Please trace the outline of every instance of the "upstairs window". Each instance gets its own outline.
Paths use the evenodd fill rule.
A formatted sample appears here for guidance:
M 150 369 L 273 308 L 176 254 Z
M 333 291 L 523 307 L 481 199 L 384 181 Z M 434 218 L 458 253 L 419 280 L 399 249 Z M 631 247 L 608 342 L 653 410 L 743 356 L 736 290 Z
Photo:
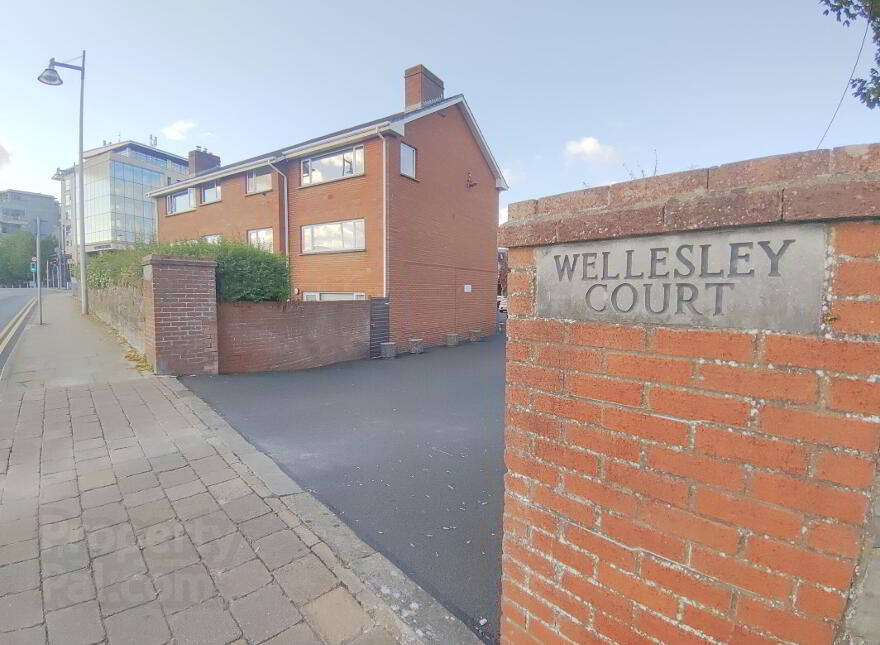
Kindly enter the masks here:
M 221 186 L 217 181 L 213 182 L 207 183 L 202 186 L 202 203 L 205 204 L 220 201 L 221 197 Z
M 179 191 L 167 196 L 167 214 L 171 215 L 194 209 L 195 200 L 194 189 L 190 189 Z
M 272 170 L 267 167 L 262 169 L 254 170 L 247 173 L 247 178 L 246 193 L 251 194 L 265 192 L 272 189 Z
M 365 246 L 364 233 L 364 219 L 352 220 L 305 226 L 302 227 L 302 253 L 321 253 L 364 250 Z
M 404 143 L 401 143 L 400 154 L 400 173 L 414 179 L 416 178 L 416 149 Z
M 363 146 L 359 145 L 324 155 L 301 160 L 302 179 L 300 184 L 305 186 L 342 178 L 348 176 L 364 174 L 364 155 Z

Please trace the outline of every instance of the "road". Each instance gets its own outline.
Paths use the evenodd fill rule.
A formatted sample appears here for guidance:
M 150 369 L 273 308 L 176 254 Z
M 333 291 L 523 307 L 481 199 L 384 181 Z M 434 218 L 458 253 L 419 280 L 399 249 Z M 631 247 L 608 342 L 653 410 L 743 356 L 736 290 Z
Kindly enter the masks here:
M 4 330 L 7 325 L 36 294 L 36 289 L 22 289 L 0 288 L 0 331 Z M 4 351 L 0 355 L 0 371 L 2 371 L 3 366 L 14 344 L 14 342 L 8 344 Z
M 337 513 L 361 538 L 388 557 L 489 643 L 498 637 L 500 592 L 503 449 L 502 417 L 504 341 L 500 335 L 475 345 L 432 349 L 419 356 L 406 355 L 393 360 L 355 361 L 306 371 L 183 378 L 184 383 L 217 410 L 252 443 L 272 457 L 295 480 Z

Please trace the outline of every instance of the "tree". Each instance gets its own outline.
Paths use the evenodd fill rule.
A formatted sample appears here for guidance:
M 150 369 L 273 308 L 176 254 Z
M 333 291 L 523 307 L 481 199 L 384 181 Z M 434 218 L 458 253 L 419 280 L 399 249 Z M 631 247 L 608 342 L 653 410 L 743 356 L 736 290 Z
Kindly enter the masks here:
M 868 107 L 872 109 L 880 105 L 880 59 L 880 0 L 820 0 L 820 5 L 826 7 L 823 11 L 824 15 L 834 15 L 837 21 L 848 27 L 863 17 L 868 23 L 865 28 L 872 33 L 872 40 L 876 50 L 874 56 L 874 65 L 869 72 L 869 78 L 852 78 L 849 83 L 853 91 L 853 95 Z
M 35 236 L 28 231 L 18 231 L 11 234 L 0 237 L 0 284 L 12 285 L 21 282 L 31 281 L 33 277 L 30 270 L 31 258 L 36 256 L 36 249 Z M 45 261 L 56 259 L 57 241 L 53 234 L 41 239 L 40 247 L 41 267 L 43 273 L 45 273 Z
M 33 235 L 26 231 L 19 231 L 0 238 L 0 284 L 6 284 L 10 285 L 19 282 L 31 280 L 30 265 L 31 259 L 36 249 Z

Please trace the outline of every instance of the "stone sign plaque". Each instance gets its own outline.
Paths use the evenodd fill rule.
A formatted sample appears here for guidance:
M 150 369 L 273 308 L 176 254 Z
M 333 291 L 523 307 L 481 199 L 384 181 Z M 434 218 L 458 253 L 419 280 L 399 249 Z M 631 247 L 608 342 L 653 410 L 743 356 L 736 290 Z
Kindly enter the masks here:
M 537 316 L 614 323 L 639 323 L 806 332 L 816 332 L 820 329 L 825 258 L 825 232 L 822 224 L 811 224 L 672 234 L 602 241 L 560 244 L 537 250 Z

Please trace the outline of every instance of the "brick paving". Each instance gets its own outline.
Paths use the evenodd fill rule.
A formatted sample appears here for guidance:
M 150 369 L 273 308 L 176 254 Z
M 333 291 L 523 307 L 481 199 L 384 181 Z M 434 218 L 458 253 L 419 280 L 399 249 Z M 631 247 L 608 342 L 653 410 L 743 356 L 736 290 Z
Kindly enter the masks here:
M 0 645 L 66 644 L 331 645 L 479 645 L 479 638 L 383 556 L 363 542 L 328 509 L 243 438 L 208 405 L 175 379 L 140 375 L 123 357 L 125 349 L 94 321 L 79 314 L 77 302 L 64 293 L 44 297 L 44 326 L 29 324 L 0 377 Z
M 277 477 L 274 491 L 198 418 L 175 380 L 140 378 L 123 382 L 48 389 L 39 387 L 4 393 L 0 405 L 0 644 L 49 643 L 54 645 L 127 644 L 321 644 L 384 645 L 400 642 L 359 598 L 366 590 L 353 577 L 348 584 L 333 572 L 345 567 L 290 508 L 292 498 L 302 493 L 292 481 Z

